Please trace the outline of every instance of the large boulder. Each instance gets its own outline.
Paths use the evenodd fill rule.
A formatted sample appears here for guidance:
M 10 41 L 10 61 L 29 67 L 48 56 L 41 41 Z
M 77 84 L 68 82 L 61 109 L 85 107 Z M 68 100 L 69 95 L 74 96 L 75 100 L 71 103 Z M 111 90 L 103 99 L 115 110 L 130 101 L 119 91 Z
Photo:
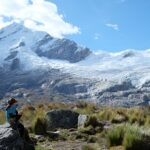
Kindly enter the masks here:
M 34 146 L 29 144 L 29 143 L 22 138 L 20 137 L 19 133 L 15 130 L 14 130 L 7 125 L 2 125 L 4 126 L 0 126 L 0 150 L 34 150 Z
M 78 122 L 78 118 L 79 114 L 76 112 L 69 110 L 65 110 L 59 109 L 61 110 L 53 110 L 47 113 L 46 116 L 47 122 L 47 126 L 48 130 L 50 130 L 60 128 L 68 129 L 71 128 L 77 128 Z

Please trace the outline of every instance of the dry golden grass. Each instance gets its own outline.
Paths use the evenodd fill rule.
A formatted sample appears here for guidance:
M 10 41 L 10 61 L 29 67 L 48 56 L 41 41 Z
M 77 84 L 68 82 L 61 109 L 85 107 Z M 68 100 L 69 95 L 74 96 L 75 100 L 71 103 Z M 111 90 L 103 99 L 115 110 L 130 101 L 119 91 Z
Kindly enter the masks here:
M 30 125 L 34 119 L 35 118 L 39 117 L 42 118 L 45 114 L 45 113 L 54 109 L 68 109 L 73 110 L 81 114 L 93 115 L 97 117 L 98 120 L 107 120 L 112 121 L 113 118 L 118 114 L 120 114 L 128 117 L 128 122 L 131 124 L 136 124 L 144 126 L 150 126 L 150 107 L 143 107 L 125 108 L 117 108 L 105 107 L 95 106 L 97 105 L 90 102 L 79 101 L 76 103 L 71 103 L 73 104 L 68 103 L 58 102 L 52 102 L 43 104 L 43 103 L 35 105 L 35 106 L 30 105 L 26 105 L 21 108 L 22 115 L 22 119 L 23 123 Z M 5 112 L 1 111 L 0 112 L 0 124 L 4 123 L 5 121 Z
M 109 149 L 110 150 L 125 150 L 123 146 L 114 146 Z
M 6 121 L 6 116 L 4 111 L 0 110 L 0 124 L 4 124 Z

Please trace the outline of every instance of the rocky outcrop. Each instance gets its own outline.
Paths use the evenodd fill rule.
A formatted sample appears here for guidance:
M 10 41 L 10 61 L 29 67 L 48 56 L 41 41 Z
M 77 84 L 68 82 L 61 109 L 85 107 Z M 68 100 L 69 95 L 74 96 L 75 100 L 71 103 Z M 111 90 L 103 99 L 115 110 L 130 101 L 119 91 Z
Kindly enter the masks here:
M 54 39 L 48 35 L 47 34 L 44 38 L 37 42 L 35 46 L 33 48 L 39 56 L 44 56 L 50 59 L 56 59 L 67 60 L 72 63 L 78 62 L 84 59 L 91 54 L 91 52 L 88 48 L 84 48 L 80 47 L 74 42 L 70 40 L 66 39 Z
M 17 58 L 15 58 L 12 62 L 11 67 L 10 65 L 10 70 L 13 70 L 20 69 L 20 60 Z
M 89 83 L 87 81 L 83 80 L 79 79 L 81 78 L 74 79 L 76 78 L 63 78 L 65 79 L 55 82 L 54 86 L 54 90 L 58 92 L 59 93 L 67 94 L 68 95 L 72 95 L 82 93 L 87 93 L 87 90 L 89 86 Z
M 59 128 L 63 128 L 67 129 L 72 128 L 77 128 L 78 122 L 78 116 L 79 114 L 73 111 L 69 110 L 53 110 L 51 111 L 46 114 L 47 124 L 48 130 L 56 129 Z
M 13 128 L 8 127 L 8 125 L 2 125 L 4 126 L 0 126 L 0 150 L 34 150 L 34 149 L 33 145 L 31 145 L 26 141 L 22 138 L 20 137 L 19 133 L 15 130 L 11 129 Z

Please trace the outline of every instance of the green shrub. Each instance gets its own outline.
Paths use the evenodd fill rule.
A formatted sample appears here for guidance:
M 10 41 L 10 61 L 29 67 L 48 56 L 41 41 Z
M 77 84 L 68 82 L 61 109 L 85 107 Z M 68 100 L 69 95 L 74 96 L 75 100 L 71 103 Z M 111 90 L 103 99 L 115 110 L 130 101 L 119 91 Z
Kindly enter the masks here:
M 145 129 L 142 128 L 142 127 L 126 125 L 118 126 L 113 129 L 112 129 L 107 133 L 107 137 L 109 144 L 109 146 L 115 146 L 122 145 L 124 146 L 126 150 L 142 150 L 144 147 L 144 150 L 150 150 L 150 135 L 149 130 Z
M 112 120 L 112 117 L 113 119 L 116 114 L 114 110 L 109 108 L 108 109 L 106 108 L 102 110 L 101 110 L 98 115 L 100 120 Z
M 125 132 L 125 126 L 118 126 L 112 129 L 108 132 L 106 138 L 107 136 L 109 146 L 114 146 L 121 145 L 122 144 Z
M 124 137 L 123 144 L 126 150 L 142 150 L 144 147 L 144 150 L 150 150 L 150 137 L 147 136 L 141 133 L 138 128 L 136 129 L 132 128 L 126 132 Z

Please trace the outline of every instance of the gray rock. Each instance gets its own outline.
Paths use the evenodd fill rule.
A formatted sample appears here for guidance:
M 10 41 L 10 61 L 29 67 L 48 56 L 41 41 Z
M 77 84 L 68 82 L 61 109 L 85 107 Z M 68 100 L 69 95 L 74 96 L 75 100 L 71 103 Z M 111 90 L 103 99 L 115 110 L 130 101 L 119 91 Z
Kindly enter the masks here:
M 87 123 L 88 117 L 87 115 L 79 115 L 78 118 L 78 128 L 84 128 L 85 126 L 86 121 Z
M 54 90 L 58 91 L 60 93 L 71 95 L 79 93 L 86 93 L 88 88 L 88 82 L 86 82 L 83 80 L 77 79 L 77 80 L 70 78 L 69 79 L 65 79 L 61 80 L 60 81 L 55 83 L 54 88 Z
M 46 115 L 48 130 L 56 129 L 59 128 L 63 128 L 67 129 L 72 128 L 77 128 L 78 122 L 78 118 L 79 114 L 73 111 L 69 110 L 53 110 L 49 112 Z
M 4 126 L 0 126 L 0 150 L 28 150 L 26 149 L 30 150 L 34 150 L 34 148 L 35 147 L 31 146 L 21 138 L 16 130 L 14 130 L 11 128 L 7 126 L 3 125 Z

